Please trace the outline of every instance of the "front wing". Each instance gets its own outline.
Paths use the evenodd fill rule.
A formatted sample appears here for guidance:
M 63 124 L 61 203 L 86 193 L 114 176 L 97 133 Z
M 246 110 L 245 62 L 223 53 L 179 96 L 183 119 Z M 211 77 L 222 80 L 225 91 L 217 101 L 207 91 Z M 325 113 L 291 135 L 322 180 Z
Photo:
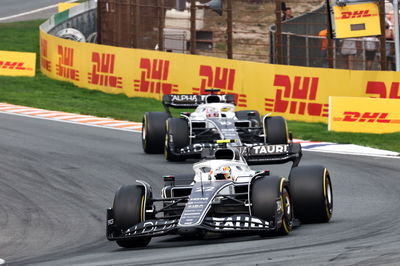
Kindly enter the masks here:
M 262 219 L 252 216 L 243 214 L 226 217 L 206 217 L 203 222 L 199 225 L 188 227 L 179 225 L 179 219 L 165 220 L 166 219 L 151 220 L 147 220 L 132 227 L 125 231 L 120 232 L 116 232 L 113 223 L 112 211 L 110 208 L 107 213 L 107 238 L 111 241 L 138 237 L 155 236 L 160 236 L 168 234 L 194 234 L 199 231 L 204 231 L 224 233 L 241 232 L 258 233 L 268 231 L 272 231 L 276 229 L 276 221 L 263 221 Z

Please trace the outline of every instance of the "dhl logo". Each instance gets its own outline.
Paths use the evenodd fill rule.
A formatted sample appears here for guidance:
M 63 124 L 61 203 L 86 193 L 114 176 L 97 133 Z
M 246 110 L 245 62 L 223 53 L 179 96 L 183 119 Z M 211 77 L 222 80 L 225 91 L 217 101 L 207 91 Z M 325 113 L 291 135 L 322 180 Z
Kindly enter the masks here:
M 364 112 L 362 113 L 358 112 L 347 111 L 343 112 L 343 117 L 334 117 L 333 120 L 336 121 L 350 122 L 369 123 L 380 123 L 387 124 L 389 123 L 400 124 L 400 119 L 387 119 L 389 115 L 389 113 L 373 112 Z
M 170 62 L 169 60 L 153 59 L 143 58 L 140 60 L 141 78 L 138 80 L 134 80 L 134 91 L 144 92 L 168 94 L 177 93 L 178 89 L 177 90 L 178 85 L 167 82 L 169 74 Z
M 122 88 L 122 77 L 110 75 L 114 73 L 115 61 L 115 54 L 111 54 L 94 52 L 93 51 L 91 60 L 93 64 L 92 67 L 92 72 L 89 72 L 88 75 L 89 83 L 95 85 L 117 88 Z
M 308 115 L 313 116 L 328 117 L 328 104 L 315 103 L 318 90 L 319 77 L 305 77 L 295 76 L 293 80 L 287 75 L 281 75 L 277 74 L 275 77 L 273 86 L 276 87 L 276 93 L 275 98 L 265 98 L 265 111 L 270 112 L 295 114 L 300 115 Z
M 341 20 L 348 19 L 361 18 L 370 17 L 374 17 L 379 15 L 377 14 L 370 14 L 370 12 L 371 10 L 366 9 L 368 10 L 359 10 L 351 12 L 352 11 L 345 12 L 341 12 L 341 16 L 339 17 L 334 18 L 336 19 L 343 19 Z
M 201 78 L 200 88 L 193 88 L 193 94 L 206 94 L 206 89 L 220 89 L 222 94 L 231 94 L 235 95 L 235 104 L 240 107 L 247 107 L 247 94 L 242 94 L 234 93 L 234 87 L 236 72 L 236 70 L 227 68 L 217 67 L 213 68 L 212 66 L 205 65 L 201 65 L 199 71 L 199 75 Z
M 33 70 L 33 68 L 28 68 L 23 65 L 26 63 L 22 62 L 4 61 L 0 61 L 0 67 L 1 69 L 18 70 Z
M 56 64 L 56 75 L 69 79 L 77 81 L 79 81 L 79 70 L 75 69 L 72 68 L 73 64 L 74 56 L 74 50 L 73 48 L 65 47 L 58 45 L 58 64 Z
M 386 85 L 385 82 L 374 81 L 370 81 L 367 83 L 366 94 L 371 94 L 375 96 L 378 96 L 378 98 L 383 98 L 400 99 L 399 88 L 399 82 L 392 82 L 390 86 L 390 90 Z
M 48 53 L 48 41 L 44 39 L 41 38 L 40 41 L 40 48 L 41 52 L 40 61 L 42 69 L 44 69 L 49 72 L 51 72 L 51 61 L 47 59 Z

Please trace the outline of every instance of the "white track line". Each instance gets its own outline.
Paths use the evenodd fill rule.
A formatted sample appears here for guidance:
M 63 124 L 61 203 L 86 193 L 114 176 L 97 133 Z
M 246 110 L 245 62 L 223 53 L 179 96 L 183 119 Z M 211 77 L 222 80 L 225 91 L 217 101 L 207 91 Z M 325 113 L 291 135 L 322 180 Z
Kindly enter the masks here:
M 139 127 L 136 131 L 135 129 L 119 128 L 115 128 L 107 126 L 93 125 L 94 124 L 85 123 L 81 123 L 68 120 L 60 120 L 49 118 L 37 116 L 32 116 L 23 114 L 0 111 L 0 113 L 25 117 L 38 119 L 59 122 L 64 123 L 68 123 L 72 124 L 79 125 L 94 127 L 108 129 L 124 131 L 129 132 L 137 133 L 141 133 L 141 127 Z
M 55 5 L 52 5 L 37 9 L 21 13 L 5 17 L 0 18 L 0 21 L 8 20 L 10 19 L 17 18 L 23 16 L 29 15 L 43 11 L 54 8 L 58 7 L 58 4 L 53 4 Z M 67 1 L 64 2 L 68 3 L 72 3 L 78 1 L 76 0 L 71 0 Z

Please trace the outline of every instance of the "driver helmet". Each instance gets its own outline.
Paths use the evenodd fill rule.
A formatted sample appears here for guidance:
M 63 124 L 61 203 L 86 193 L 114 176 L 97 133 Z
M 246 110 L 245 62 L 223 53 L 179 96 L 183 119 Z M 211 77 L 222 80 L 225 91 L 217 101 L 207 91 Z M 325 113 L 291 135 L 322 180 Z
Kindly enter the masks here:
M 213 176 L 214 176 L 216 180 L 228 180 L 233 179 L 232 176 L 232 172 L 230 167 L 228 166 L 221 166 L 213 172 Z
M 206 108 L 206 114 L 207 118 L 212 118 L 221 116 L 220 115 L 219 110 L 217 108 L 213 107 L 210 107 Z

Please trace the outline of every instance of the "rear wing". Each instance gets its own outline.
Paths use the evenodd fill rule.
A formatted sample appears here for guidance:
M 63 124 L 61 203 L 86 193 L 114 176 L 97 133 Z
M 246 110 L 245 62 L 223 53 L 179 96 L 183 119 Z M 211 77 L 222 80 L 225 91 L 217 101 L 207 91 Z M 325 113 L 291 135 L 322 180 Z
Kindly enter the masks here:
M 198 107 L 200 104 L 211 103 L 230 103 L 234 104 L 235 100 L 235 95 L 228 94 L 222 95 L 210 94 L 212 95 L 204 95 L 182 94 L 168 94 L 163 96 L 162 102 L 167 111 L 169 107 L 181 109 L 189 109 Z
M 292 143 L 287 144 L 267 145 L 257 145 L 246 147 L 238 147 L 239 151 L 249 164 L 279 164 L 289 162 L 293 162 L 293 167 L 298 166 L 302 156 L 302 149 L 300 143 Z
M 223 140 L 211 145 L 212 147 L 202 149 L 201 157 L 205 159 L 217 159 L 240 160 L 240 156 L 249 164 L 280 164 L 288 162 L 292 162 L 293 163 L 292 167 L 297 167 L 302 157 L 302 149 L 300 144 L 291 142 L 288 144 L 278 144 L 274 145 L 264 144 L 258 144 L 250 146 L 231 146 L 232 141 L 228 140 Z

